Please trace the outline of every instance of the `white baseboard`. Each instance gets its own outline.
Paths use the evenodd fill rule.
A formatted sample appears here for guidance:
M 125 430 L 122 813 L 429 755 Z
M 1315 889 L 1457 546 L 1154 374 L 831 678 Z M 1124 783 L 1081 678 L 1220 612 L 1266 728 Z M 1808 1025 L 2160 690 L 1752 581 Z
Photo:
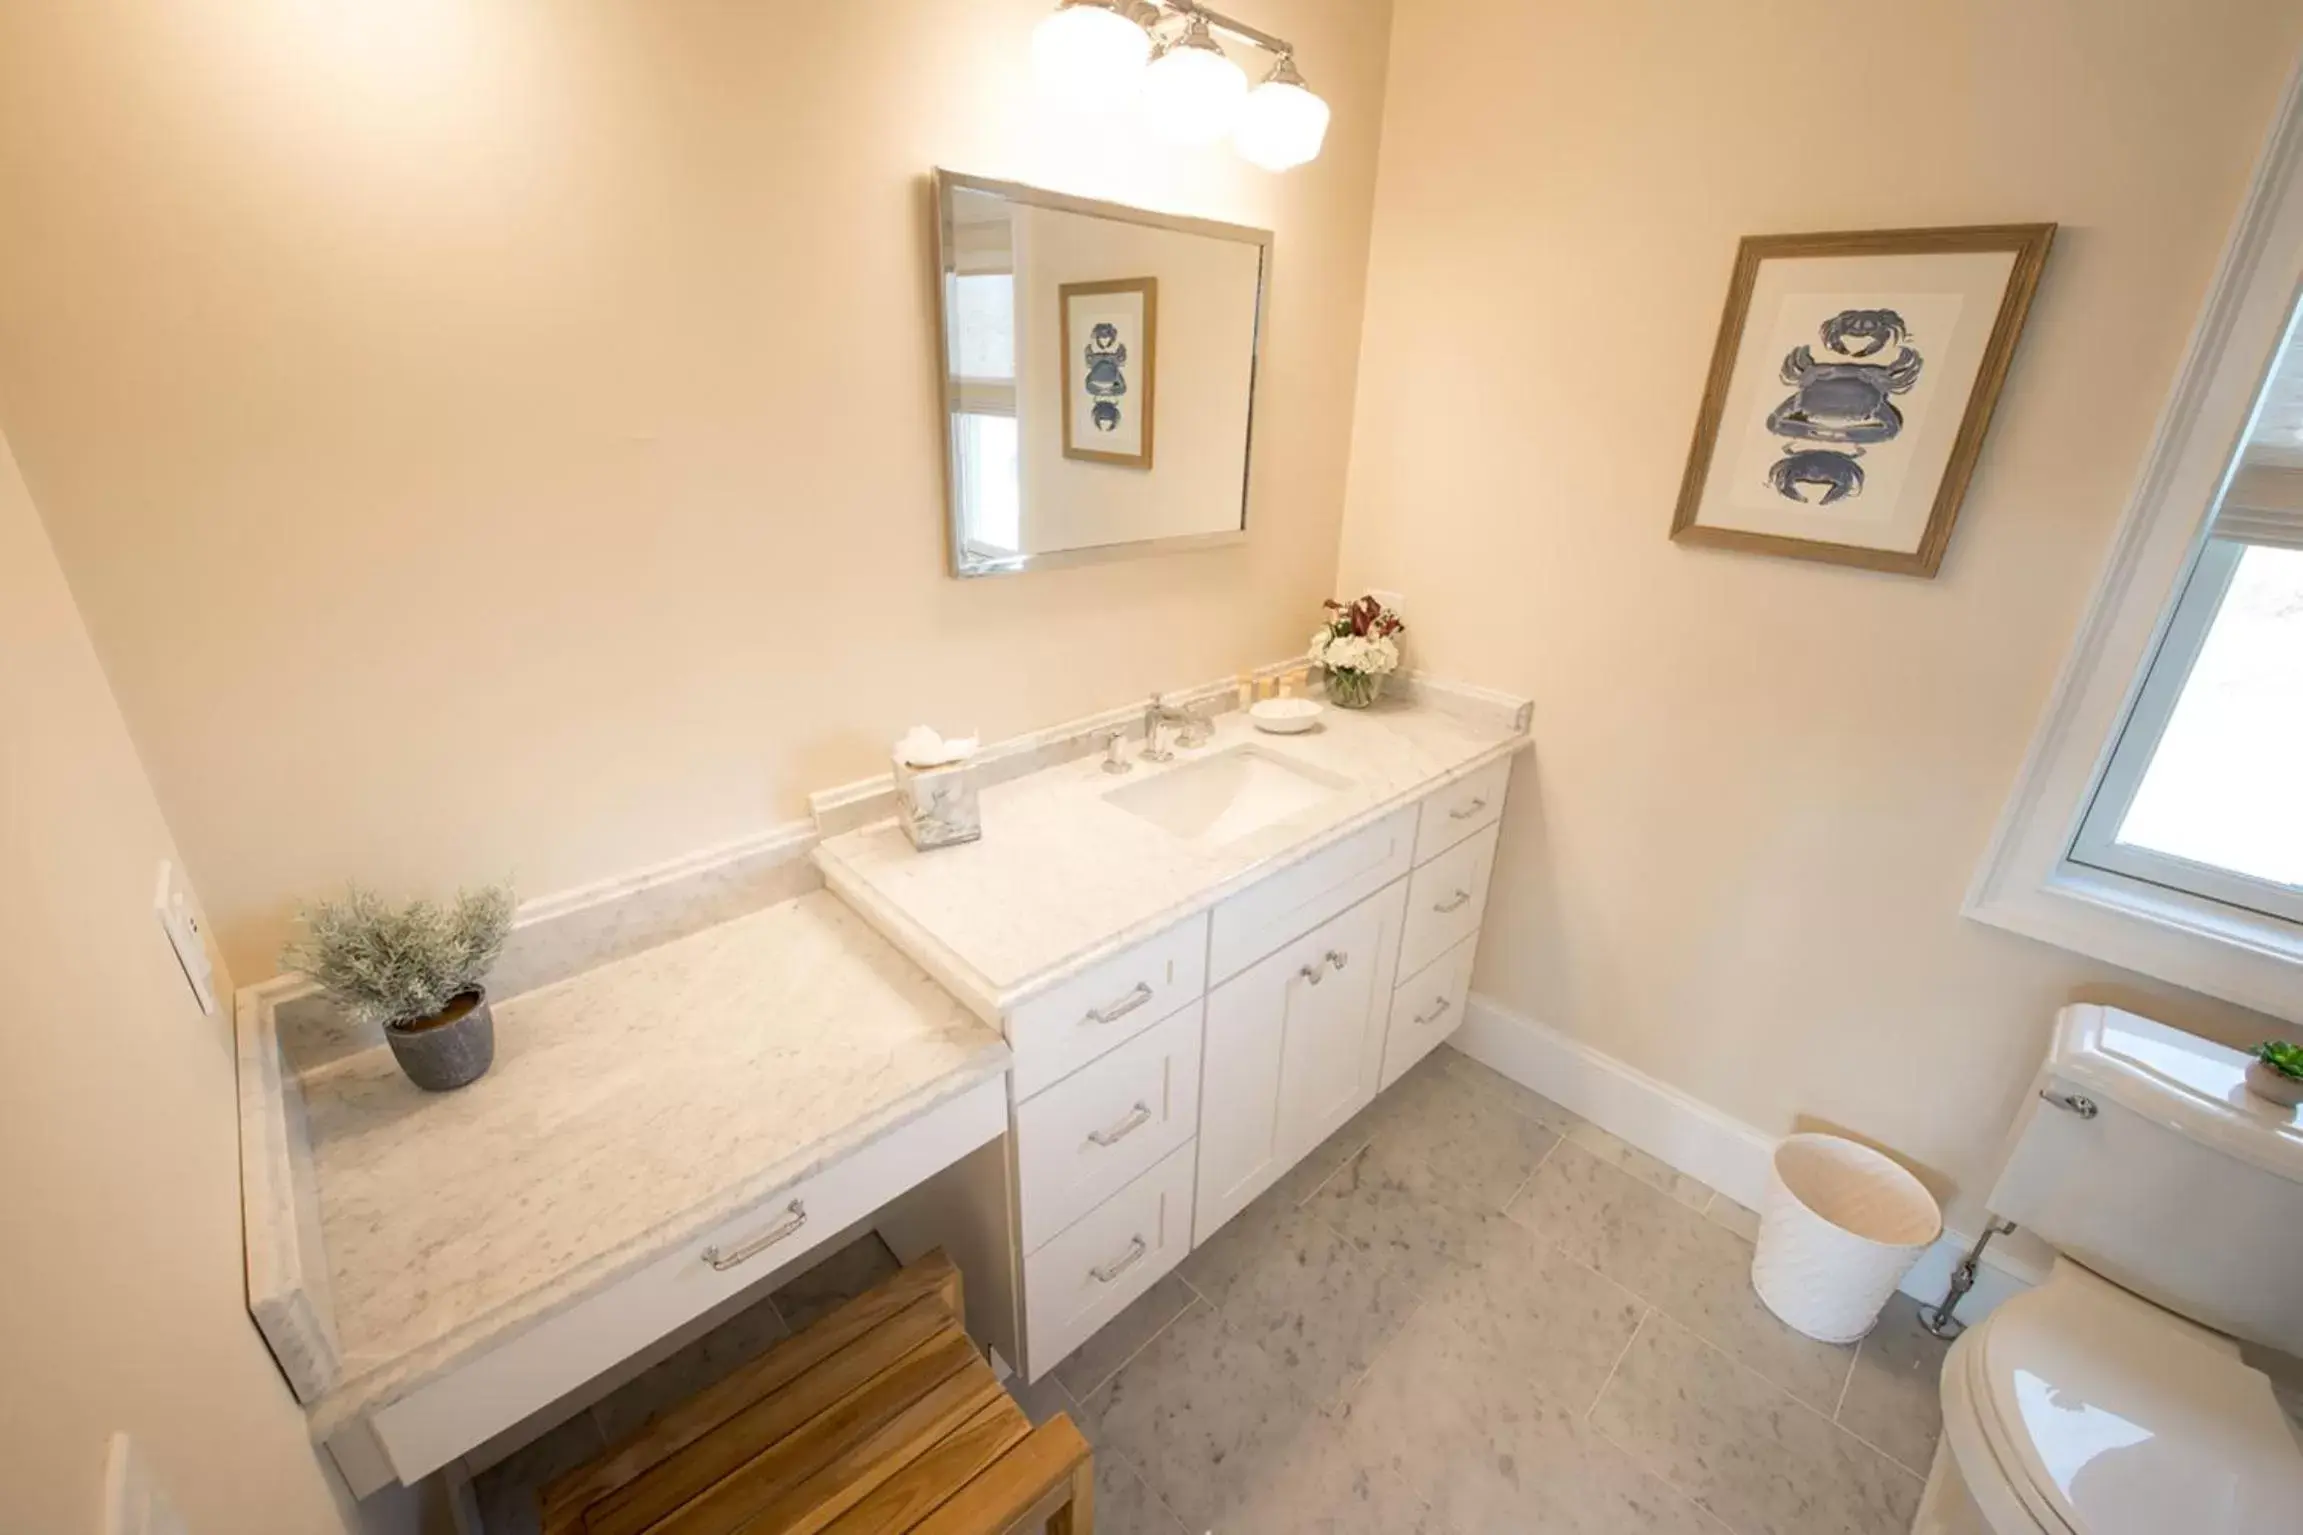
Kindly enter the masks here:
M 1476 993 L 1468 999 L 1464 1021 L 1450 1042 L 1467 1055 L 1746 1206 L 1757 1210 L 1764 1198 L 1776 1138 L 1552 1028 Z M 2039 1282 L 2043 1275 L 1987 1251 L 1975 1286 L 1958 1309 L 1959 1318 L 1972 1324 L 2009 1296 Z M 1902 1292 L 1931 1305 L 1943 1297 L 1952 1269 L 1972 1242 L 1972 1235 L 1947 1229 L 1904 1279 Z

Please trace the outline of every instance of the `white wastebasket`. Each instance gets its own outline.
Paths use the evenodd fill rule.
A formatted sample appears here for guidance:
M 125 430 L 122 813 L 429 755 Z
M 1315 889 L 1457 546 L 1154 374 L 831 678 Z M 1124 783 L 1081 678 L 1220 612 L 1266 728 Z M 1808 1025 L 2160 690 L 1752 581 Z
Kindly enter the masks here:
M 1867 1334 L 1902 1278 L 1943 1230 L 1939 1206 L 1917 1178 L 1885 1154 L 1838 1136 L 1805 1132 L 1786 1138 L 1775 1151 L 1752 1270 L 1753 1286 L 1770 1311 L 1801 1334 L 1829 1343 L 1850 1343 Z

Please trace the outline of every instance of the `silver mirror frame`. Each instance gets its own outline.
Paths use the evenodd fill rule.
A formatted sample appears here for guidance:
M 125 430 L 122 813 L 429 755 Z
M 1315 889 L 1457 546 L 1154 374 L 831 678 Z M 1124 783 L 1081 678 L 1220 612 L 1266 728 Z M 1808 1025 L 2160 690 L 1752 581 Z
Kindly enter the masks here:
M 951 575 L 961 578 L 1013 574 L 1240 544 L 1248 539 L 1255 428 L 1261 384 L 1261 344 L 1266 325 L 1272 273 L 1273 233 L 1264 229 L 1155 211 L 1059 193 L 1023 184 L 958 173 L 938 167 L 932 179 L 936 316 L 934 340 L 945 455 L 947 550 Z M 966 552 L 959 491 L 961 481 L 949 339 L 955 247 L 952 223 L 953 193 L 962 190 L 988 193 L 1016 202 L 1156 228 L 1236 241 L 1258 246 L 1257 289 L 1238 527 L 1220 532 L 1172 536 L 993 559 Z

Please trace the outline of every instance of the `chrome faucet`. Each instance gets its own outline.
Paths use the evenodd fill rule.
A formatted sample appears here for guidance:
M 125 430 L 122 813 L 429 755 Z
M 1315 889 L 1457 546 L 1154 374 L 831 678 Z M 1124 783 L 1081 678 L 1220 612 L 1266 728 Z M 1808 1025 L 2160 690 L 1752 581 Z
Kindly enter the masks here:
M 1161 695 L 1155 692 L 1148 702 L 1144 719 L 1144 744 L 1140 756 L 1142 760 L 1159 764 L 1173 759 L 1173 751 L 1162 743 L 1161 730 L 1168 724 L 1188 724 L 1190 719 L 1187 713 L 1166 704 Z

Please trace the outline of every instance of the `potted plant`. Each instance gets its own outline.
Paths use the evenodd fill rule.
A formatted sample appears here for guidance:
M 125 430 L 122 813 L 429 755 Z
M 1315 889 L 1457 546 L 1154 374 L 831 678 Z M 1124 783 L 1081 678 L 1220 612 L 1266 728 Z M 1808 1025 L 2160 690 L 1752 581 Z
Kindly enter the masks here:
M 450 907 L 421 899 L 399 908 L 355 885 L 340 900 L 315 903 L 298 914 L 302 930 L 283 952 L 283 963 L 306 974 L 353 1022 L 380 1027 L 400 1067 L 419 1088 L 445 1092 L 479 1079 L 493 1062 L 493 1027 L 482 979 L 500 953 L 510 925 L 515 900 L 508 885 L 461 893 Z
M 2303 1046 L 2277 1041 L 2268 1041 L 2258 1046 L 2247 1069 L 2246 1084 L 2249 1091 L 2271 1102 L 2291 1108 L 2303 1104 Z
M 1380 697 L 1385 678 L 1401 665 L 1400 636 L 1406 627 L 1396 613 L 1370 594 L 1347 604 L 1327 599 L 1328 619 L 1313 637 L 1308 658 L 1325 669 L 1327 697 L 1341 708 L 1367 708 Z

